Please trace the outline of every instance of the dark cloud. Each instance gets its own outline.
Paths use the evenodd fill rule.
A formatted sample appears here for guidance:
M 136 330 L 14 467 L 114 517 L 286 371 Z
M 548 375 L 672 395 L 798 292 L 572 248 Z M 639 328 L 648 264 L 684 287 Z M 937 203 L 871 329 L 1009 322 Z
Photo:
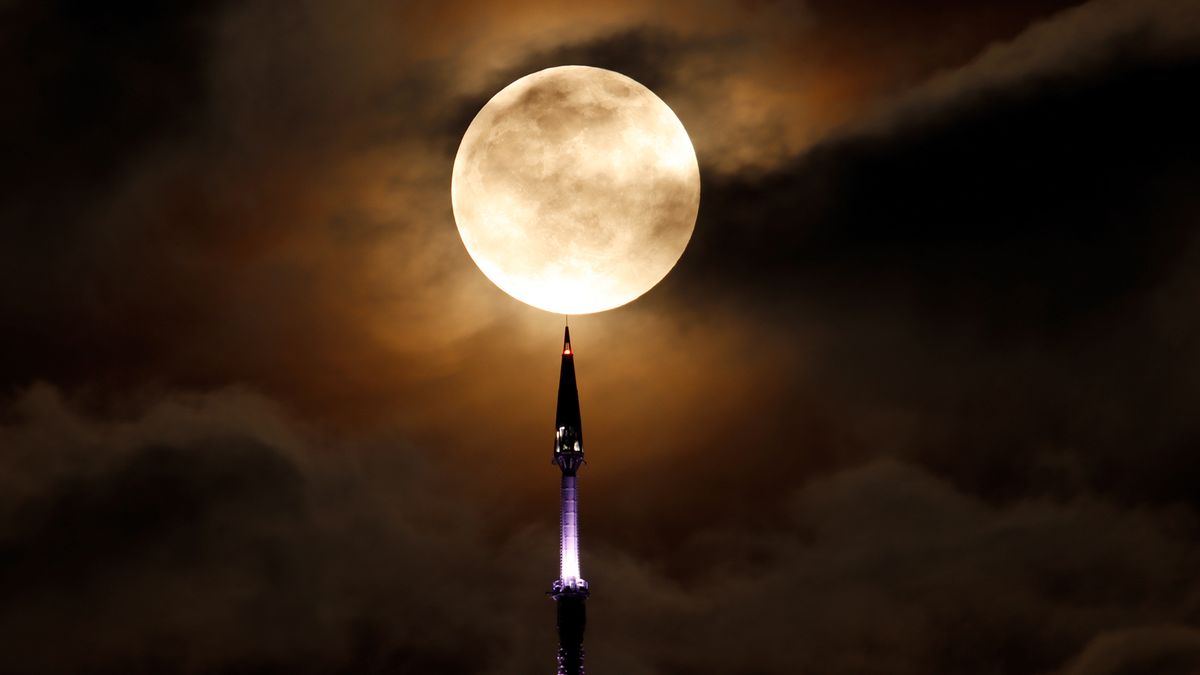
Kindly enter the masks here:
M 1121 631 L 1101 635 L 1092 642 L 1065 673 L 1069 675 L 1106 675 L 1150 673 L 1158 674 L 1189 673 L 1195 671 L 1198 645 L 1196 630 L 1182 626 L 1162 625 Z
M 41 387 L 22 398 L 22 415 L 1 429 L 8 457 L 31 457 L 35 467 L 7 466 L 3 481 L 22 486 L 23 498 L 4 500 L 0 562 L 0 591 L 7 600 L 0 616 L 7 669 L 18 672 L 476 672 L 502 652 L 511 621 L 479 621 L 480 615 L 495 609 L 499 617 L 520 607 L 501 597 L 519 568 L 506 560 L 485 571 L 482 558 L 463 554 L 474 543 L 489 548 L 472 511 L 442 476 L 422 467 L 420 457 L 401 445 L 360 446 L 332 458 L 262 399 L 237 392 L 163 400 L 139 416 L 117 424 L 76 416 L 52 391 Z M 470 595 L 449 603 L 457 590 Z
M 758 275 L 766 285 L 782 276 L 799 282 L 776 288 L 790 292 L 801 284 L 837 280 L 830 302 L 892 294 L 923 304 L 933 313 L 964 319 L 987 314 L 1000 330 L 1043 330 L 1082 319 L 1128 294 L 1143 295 L 1173 272 L 1191 237 L 1189 216 L 1196 206 L 1187 187 L 1197 176 L 1194 150 L 1199 140 L 1190 121 L 1198 111 L 1180 86 L 1196 76 L 1197 61 L 1142 65 L 1121 60 L 1101 72 L 1049 80 L 1032 89 L 996 91 L 883 136 L 852 137 L 816 148 L 784 170 L 750 178 L 715 179 L 706 184 L 706 210 L 695 243 L 692 269 L 739 265 L 725 275 L 733 280 Z
M 7 667 L 22 673 L 414 672 L 521 673 L 546 668 L 552 654 L 551 607 L 538 593 L 551 572 L 553 532 L 546 524 L 496 530 L 458 483 L 405 445 L 381 440 L 333 447 L 259 397 L 240 392 L 169 397 L 119 424 L 77 414 L 47 387 L 23 395 L 20 412 L 0 432 L 10 456 L 37 457 L 37 466 L 6 466 L 3 482 L 25 486 L 4 502 L 0 524 L 0 590 L 6 599 L 0 618 Z M 756 531 L 719 523 L 689 527 L 677 550 L 692 570 L 682 579 L 603 536 L 589 536 L 588 572 L 598 590 L 588 642 L 594 668 L 631 673 L 819 672 L 826 673 L 1043 673 L 1071 662 L 1071 672 L 1142 672 L 1093 670 L 1119 651 L 1122 662 L 1198 666 L 1189 632 L 1158 625 L 1196 621 L 1200 598 L 1192 573 L 1200 555 L 1193 541 L 1195 514 L 1170 509 L 1125 511 L 1103 502 L 1031 500 L 996 508 L 911 465 L 883 460 L 796 487 L 766 480 L 782 499 L 769 528 Z
M 998 496 L 1092 485 L 1135 499 L 1193 500 L 1195 426 L 1178 404 L 1197 397 L 1196 362 L 1185 337 L 1197 330 L 1186 308 L 1195 286 L 1196 247 L 1193 224 L 1200 207 L 1190 187 L 1200 176 L 1194 123 L 1199 111 L 1184 92 L 1200 61 L 1120 46 L 1106 57 L 1093 55 L 1094 68 L 972 93 L 893 129 L 830 140 L 775 173 L 707 180 L 696 238 L 682 266 L 666 283 L 684 301 L 719 308 L 727 297 L 755 298 L 755 317 L 775 331 L 783 320 L 820 346 L 812 348 L 811 381 L 800 380 L 779 406 L 798 405 L 815 424 L 832 409 L 844 445 L 911 451 L 977 489 Z M 801 455 L 789 461 L 800 468 L 812 460 Z

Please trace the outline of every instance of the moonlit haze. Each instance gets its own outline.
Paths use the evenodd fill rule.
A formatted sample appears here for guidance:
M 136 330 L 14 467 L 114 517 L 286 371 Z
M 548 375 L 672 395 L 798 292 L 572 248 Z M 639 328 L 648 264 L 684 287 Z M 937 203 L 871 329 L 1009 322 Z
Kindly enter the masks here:
M 495 95 L 479 112 L 464 135 L 453 166 L 452 197 L 455 218 L 465 246 L 483 273 L 506 293 L 537 308 L 560 314 L 584 314 L 611 309 L 632 301 L 657 284 L 678 261 L 691 236 L 698 211 L 700 184 L 696 155 L 682 123 L 662 100 L 636 81 L 609 70 L 579 65 L 545 69 L 517 80 Z

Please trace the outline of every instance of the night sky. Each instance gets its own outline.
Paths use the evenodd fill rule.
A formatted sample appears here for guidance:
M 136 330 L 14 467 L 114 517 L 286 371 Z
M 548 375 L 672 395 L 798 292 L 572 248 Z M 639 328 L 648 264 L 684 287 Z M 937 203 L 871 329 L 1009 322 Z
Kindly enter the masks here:
M 523 305 L 493 286 L 470 260 L 454 225 L 449 192 L 453 156 L 471 118 L 494 93 L 523 74 L 563 63 L 613 68 L 649 86 L 673 108 L 695 142 L 703 184 L 696 233 L 674 272 L 644 297 L 613 311 L 570 319 L 590 465 L 580 472 L 582 570 L 592 585 L 586 643 L 589 671 L 600 675 L 949 674 L 1169 675 L 1200 672 L 1200 1 L 1192 0 L 696 2 L 2 2 L 0 12 L 0 673 L 176 675 L 552 673 L 555 607 L 545 594 L 557 573 L 558 471 L 550 462 L 563 318 Z

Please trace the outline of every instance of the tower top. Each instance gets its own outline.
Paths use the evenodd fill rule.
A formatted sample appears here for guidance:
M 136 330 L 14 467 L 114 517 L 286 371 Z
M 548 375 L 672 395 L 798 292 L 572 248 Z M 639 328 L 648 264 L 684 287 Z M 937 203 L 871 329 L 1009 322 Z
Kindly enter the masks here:
M 580 445 L 580 451 L 582 451 L 582 425 L 575 369 L 573 358 L 574 352 L 570 338 L 569 328 L 565 328 L 563 345 L 555 423 L 556 429 L 572 428 Z
M 583 448 L 582 425 L 574 361 L 574 352 L 570 339 L 569 328 L 565 328 L 561 362 L 559 387 L 555 421 L 556 437 L 553 461 L 561 467 L 565 475 L 573 475 L 583 461 Z

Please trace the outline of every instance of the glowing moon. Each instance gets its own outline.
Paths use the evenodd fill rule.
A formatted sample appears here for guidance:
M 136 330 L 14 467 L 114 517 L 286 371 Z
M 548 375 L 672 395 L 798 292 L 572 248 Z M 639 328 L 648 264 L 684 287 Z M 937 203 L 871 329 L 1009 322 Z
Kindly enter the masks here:
M 582 314 L 612 309 L 634 300 L 663 279 L 680 258 L 692 234 L 699 205 L 700 181 L 695 151 L 682 124 L 669 107 L 645 86 L 616 72 L 585 66 L 564 66 L 543 70 L 519 79 L 501 90 L 482 108 L 467 129 L 455 159 L 451 189 L 454 217 L 466 248 L 482 272 L 504 291 L 527 304 L 555 313 Z

